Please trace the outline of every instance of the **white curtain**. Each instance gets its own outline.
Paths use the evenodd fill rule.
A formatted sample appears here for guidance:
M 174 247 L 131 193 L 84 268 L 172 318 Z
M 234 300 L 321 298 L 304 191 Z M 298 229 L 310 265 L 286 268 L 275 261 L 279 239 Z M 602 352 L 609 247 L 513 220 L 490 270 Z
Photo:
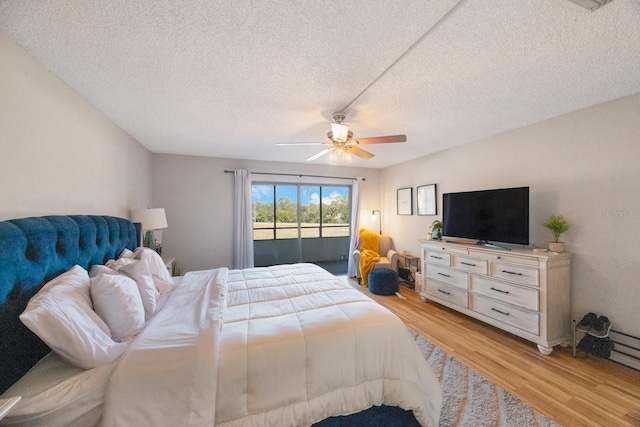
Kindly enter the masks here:
M 358 268 L 352 255 L 353 251 L 358 248 L 356 246 L 359 240 L 360 218 L 359 220 L 360 200 L 360 189 L 362 178 L 358 177 L 354 181 L 352 188 L 352 203 L 350 215 L 351 221 L 350 235 L 351 235 L 349 247 L 350 251 L 348 255 L 348 277 L 355 277 Z
M 254 267 L 253 239 L 252 220 L 252 206 L 251 202 L 252 198 L 251 189 L 251 173 L 246 170 L 234 170 L 235 184 L 235 190 L 234 195 L 235 199 L 234 246 L 233 268 L 240 269 Z

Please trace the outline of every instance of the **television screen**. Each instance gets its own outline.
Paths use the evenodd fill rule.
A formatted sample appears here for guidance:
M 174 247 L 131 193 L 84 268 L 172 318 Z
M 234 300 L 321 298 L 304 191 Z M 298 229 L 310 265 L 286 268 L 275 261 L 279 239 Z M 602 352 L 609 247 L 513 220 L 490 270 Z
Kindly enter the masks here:
M 483 243 L 490 241 L 525 245 L 529 244 L 529 187 L 512 188 L 452 193 L 443 194 L 443 236 L 476 239 Z

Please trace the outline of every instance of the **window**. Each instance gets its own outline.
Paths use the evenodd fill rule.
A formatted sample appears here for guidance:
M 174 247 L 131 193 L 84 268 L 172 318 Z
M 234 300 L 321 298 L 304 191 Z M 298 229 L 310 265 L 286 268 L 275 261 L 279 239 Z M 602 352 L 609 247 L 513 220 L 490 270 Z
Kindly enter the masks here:
M 297 185 L 277 184 L 252 184 L 253 221 L 254 240 L 302 239 L 332 237 L 349 237 L 350 221 L 350 186 Z

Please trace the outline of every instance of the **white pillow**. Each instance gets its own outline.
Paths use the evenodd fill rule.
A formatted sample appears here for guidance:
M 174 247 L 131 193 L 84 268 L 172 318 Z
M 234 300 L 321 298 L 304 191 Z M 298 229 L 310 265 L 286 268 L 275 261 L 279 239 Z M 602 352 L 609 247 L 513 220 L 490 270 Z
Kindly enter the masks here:
M 126 344 L 114 342 L 111 338 L 109 329 L 102 319 L 92 309 L 90 295 L 90 281 L 87 271 L 77 265 L 49 282 L 29 301 L 25 310 L 20 316 L 20 320 L 66 362 L 81 369 L 90 369 L 116 360 L 127 348 Z
M 172 291 L 175 283 L 171 283 L 159 278 L 155 277 L 153 277 L 154 282 L 157 289 L 160 295 L 164 295 Z
M 104 265 L 96 265 L 92 266 L 89 272 L 89 277 L 92 278 L 96 277 L 100 274 L 118 274 L 116 271 Z
M 120 253 L 119 259 L 122 258 L 132 259 L 135 257 L 134 252 L 126 248 Z
M 132 258 L 125 258 L 121 257 L 117 260 L 112 260 L 114 259 L 109 260 L 105 263 L 106 267 L 116 271 L 119 271 L 121 267 L 138 261 Z
M 157 301 L 158 291 L 148 263 L 146 259 L 142 259 L 135 262 L 121 267 L 119 271 L 127 275 L 137 283 L 137 289 L 141 298 L 144 309 L 145 319 L 147 322 L 155 313 L 157 305 Z
M 130 278 L 120 274 L 107 274 L 101 272 L 91 279 L 91 295 L 95 312 L 102 318 L 110 329 L 112 338 L 117 342 L 127 341 L 134 337 L 145 325 L 145 312 L 138 287 L 135 281 Z
M 139 247 L 134 253 L 137 259 L 146 259 L 148 262 L 150 270 L 152 275 L 173 284 L 173 280 L 167 269 L 165 264 L 159 254 L 153 250 L 149 248 L 143 247 Z

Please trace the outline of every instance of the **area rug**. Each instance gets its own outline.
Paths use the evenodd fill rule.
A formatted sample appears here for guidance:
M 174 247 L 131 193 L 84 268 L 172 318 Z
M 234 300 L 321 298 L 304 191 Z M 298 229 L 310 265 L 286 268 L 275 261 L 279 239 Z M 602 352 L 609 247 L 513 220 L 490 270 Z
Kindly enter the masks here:
M 440 380 L 443 396 L 443 404 L 440 420 L 440 427 L 466 426 L 481 427 L 560 427 L 557 423 L 532 409 L 529 405 L 496 385 L 491 381 L 465 365 L 455 358 L 449 355 L 410 328 L 408 328 L 422 352 Z

